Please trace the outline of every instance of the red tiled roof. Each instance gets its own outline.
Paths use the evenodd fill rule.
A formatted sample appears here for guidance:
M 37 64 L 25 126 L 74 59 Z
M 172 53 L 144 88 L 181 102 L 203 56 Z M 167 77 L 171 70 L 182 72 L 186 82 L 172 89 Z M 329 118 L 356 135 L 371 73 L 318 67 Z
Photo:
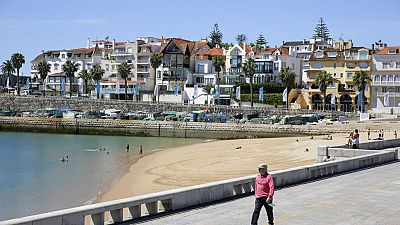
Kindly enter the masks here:
M 208 50 L 208 54 L 214 56 L 220 55 L 221 57 L 223 54 L 223 49 L 219 48 L 212 48 L 212 50 L 211 48 L 209 52 Z
M 390 46 L 386 47 L 383 49 L 375 53 L 378 54 L 389 54 L 389 51 L 393 51 L 394 49 L 395 53 L 396 54 L 400 54 L 400 46 Z
M 271 54 L 279 48 L 267 48 L 269 49 L 265 49 L 260 52 L 262 53 L 270 53 Z
M 168 46 L 170 42 L 174 42 L 181 51 L 181 52 L 185 54 L 187 51 L 191 54 L 195 53 L 202 48 L 209 44 L 206 42 L 201 42 L 191 41 L 179 38 L 170 38 L 167 43 L 162 46 L 159 51 L 160 53 L 164 50 L 166 46 Z

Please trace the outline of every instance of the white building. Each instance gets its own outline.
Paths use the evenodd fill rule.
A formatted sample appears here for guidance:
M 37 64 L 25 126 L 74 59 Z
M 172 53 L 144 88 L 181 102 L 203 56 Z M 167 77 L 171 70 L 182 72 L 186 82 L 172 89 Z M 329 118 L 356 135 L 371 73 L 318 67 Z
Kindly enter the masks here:
M 372 78 L 371 89 L 371 109 L 376 112 L 390 112 L 392 108 L 396 114 L 399 112 L 400 108 L 400 46 L 387 46 L 373 54 L 372 59 L 371 80 Z
M 306 71 L 310 69 L 309 59 L 314 52 L 318 50 L 322 50 L 328 48 L 332 48 L 334 43 L 333 39 L 312 38 L 308 40 L 304 39 L 301 41 L 297 41 L 283 42 L 281 47 L 287 47 L 289 51 L 288 54 L 295 57 L 302 59 L 301 84 L 305 86 L 307 85 L 307 73 Z

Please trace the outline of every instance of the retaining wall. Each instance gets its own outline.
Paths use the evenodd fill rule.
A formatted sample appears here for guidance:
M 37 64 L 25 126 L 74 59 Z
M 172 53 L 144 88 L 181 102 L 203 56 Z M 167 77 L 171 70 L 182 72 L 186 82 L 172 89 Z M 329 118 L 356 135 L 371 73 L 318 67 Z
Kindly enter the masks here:
M 114 223 L 140 218 L 147 215 L 152 215 L 168 211 L 180 210 L 186 208 L 214 202 L 232 197 L 250 193 L 254 191 L 254 186 L 255 176 L 247 176 L 239 178 L 220 181 L 162 192 L 90 205 L 62 210 L 0 222 L 0 225 L 12 224 L 25 225 L 80 225 L 85 223 L 85 219 L 89 219 L 91 224 L 98 225 L 104 225 L 105 214 L 109 213 Z M 271 173 L 277 188 L 300 183 L 311 180 L 377 165 L 397 160 L 397 150 L 390 151 L 382 151 L 364 156 L 360 156 L 349 159 L 335 161 L 283 170 L 278 171 Z

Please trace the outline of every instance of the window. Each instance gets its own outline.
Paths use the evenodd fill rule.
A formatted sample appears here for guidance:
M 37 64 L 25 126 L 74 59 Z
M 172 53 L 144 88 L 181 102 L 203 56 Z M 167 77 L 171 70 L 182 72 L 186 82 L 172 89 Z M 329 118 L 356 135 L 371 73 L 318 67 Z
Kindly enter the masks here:
M 389 64 L 390 63 L 384 62 L 383 63 L 383 69 L 387 69 Z
M 65 54 L 60 55 L 63 57 L 61 58 L 65 58 Z
M 57 64 L 54 64 L 54 70 L 56 70 L 56 72 L 59 68 L 59 64 L 55 63 Z
M 204 55 L 202 54 L 200 54 L 199 59 L 202 60 L 204 59 Z
M 199 64 L 198 67 L 198 71 L 196 72 L 201 73 L 205 73 L 205 70 L 204 72 L 205 65 L 203 64 Z
M 311 64 L 311 67 L 315 69 L 319 69 L 323 68 L 323 64 L 318 62 L 317 63 Z
M 279 70 L 279 63 L 274 63 L 274 70 Z
M 298 47 L 296 47 L 296 49 L 298 52 L 300 48 Z
M 388 76 L 388 80 L 389 82 L 393 82 L 394 79 L 393 76 Z
M 323 58 L 323 52 L 321 51 L 317 51 L 315 54 L 316 58 Z
M 157 71 L 157 78 L 160 79 L 161 79 L 161 71 Z
M 340 77 L 343 78 L 343 73 L 342 74 L 341 72 Z
M 350 52 L 349 51 L 345 51 L 344 55 L 346 56 L 344 57 L 349 57 L 350 56 Z
M 348 63 L 347 66 L 347 68 L 355 68 L 355 65 L 352 63 Z
M 361 68 L 368 68 L 369 65 L 367 64 L 369 63 L 361 62 L 359 64 L 360 69 Z
M 392 60 L 389 64 L 390 66 L 390 68 L 394 68 L 395 66 L 395 64 Z
M 359 54 L 359 59 L 368 59 L 368 51 L 360 51 Z
M 352 72 L 348 72 L 347 74 L 347 78 L 352 78 L 353 77 L 353 73 Z
M 336 73 L 332 74 L 334 75 L 335 78 L 337 74 Z
M 396 54 L 396 50 L 389 50 L 388 53 L 391 54 Z
M 399 69 L 400 67 L 400 62 L 396 62 L 396 68 Z
M 337 53 L 335 52 L 328 52 L 328 57 L 333 58 L 335 58 L 337 55 Z

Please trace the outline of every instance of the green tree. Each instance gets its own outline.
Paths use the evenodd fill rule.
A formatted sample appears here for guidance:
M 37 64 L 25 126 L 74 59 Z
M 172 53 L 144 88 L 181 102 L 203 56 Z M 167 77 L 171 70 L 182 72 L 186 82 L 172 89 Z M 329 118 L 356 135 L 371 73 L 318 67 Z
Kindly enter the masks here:
M 245 34 L 239 34 L 236 36 L 236 40 L 238 44 L 241 44 L 246 42 L 248 38 L 247 37 Z
M 211 47 L 215 47 L 217 45 L 221 45 L 222 41 L 223 35 L 220 31 L 217 23 L 215 23 L 213 29 L 213 30 L 210 34 L 209 36 L 211 40 L 210 39 L 210 43 Z
M 353 77 L 353 80 L 354 84 L 357 88 L 362 97 L 361 100 L 361 111 L 364 112 L 364 94 L 366 86 L 370 84 L 372 80 L 371 79 L 366 71 L 357 71 Z
M 323 110 L 325 110 L 325 100 L 327 87 L 332 84 L 334 80 L 331 74 L 324 70 L 323 70 L 319 72 L 318 71 L 317 78 L 315 79 L 315 83 L 319 86 L 320 91 L 323 93 Z
M 279 73 L 279 78 L 284 86 L 287 88 L 286 104 L 287 108 L 289 108 L 289 104 L 288 99 L 289 93 L 291 89 L 291 88 L 295 87 L 295 82 L 296 74 L 292 69 L 287 66 L 284 66 Z
M 70 97 L 72 97 L 73 88 L 72 87 L 72 81 L 76 72 L 78 71 L 78 64 L 74 62 L 68 60 L 62 67 L 63 72 L 65 73 L 66 77 L 68 77 L 70 82 Z
M 88 82 L 92 79 L 92 75 L 88 70 L 84 69 L 79 73 L 79 78 L 83 79 L 84 83 L 84 90 L 85 88 L 84 93 L 87 94 L 88 92 Z
M 222 57 L 223 56 L 215 56 L 214 58 L 213 56 L 212 63 L 214 67 L 214 69 L 217 73 L 217 81 L 216 79 L 217 88 L 219 88 L 220 82 L 220 73 L 225 63 Z M 219 103 L 219 98 L 217 101 L 218 105 Z
M 154 81 L 153 90 L 155 90 L 156 86 L 156 69 L 161 65 L 162 61 L 162 56 L 158 54 L 153 54 L 155 55 L 152 55 L 150 59 L 150 63 L 152 67 L 154 70 Z M 158 99 L 158 104 L 159 102 L 159 96 L 160 90 L 157 91 L 158 97 L 157 95 Z M 155 100 L 156 96 L 155 95 L 153 99 Z
M 20 69 L 25 62 L 25 60 L 24 56 L 20 53 L 14 53 L 11 57 L 11 61 L 13 65 L 17 72 L 17 94 L 20 95 L 20 90 L 19 73 Z
M 203 86 L 203 91 L 206 92 L 207 96 L 207 105 L 209 105 L 209 95 L 210 95 L 212 90 L 214 86 L 212 84 L 208 83 L 204 88 Z
M 11 61 L 10 60 L 6 60 L 5 63 L 4 61 L 1 67 L 1 71 L 3 74 L 7 74 L 7 78 L 8 80 L 10 79 L 10 75 L 14 73 L 15 71 L 15 70 Z
M 127 79 L 129 75 L 131 72 L 131 66 L 126 62 L 124 62 L 119 65 L 118 66 L 118 72 L 120 75 L 122 79 L 123 77 L 125 84 L 125 100 L 127 100 L 128 99 L 127 94 L 127 87 L 128 89 Z
M 250 81 L 250 93 L 251 97 L 250 100 L 251 104 L 251 108 L 253 108 L 253 77 L 255 73 L 256 69 L 256 65 L 254 59 L 251 58 L 244 63 L 243 62 L 242 68 L 243 66 L 243 71 L 246 77 L 249 77 Z
M 256 41 L 256 45 L 260 46 L 264 46 L 267 47 L 266 45 L 267 43 L 263 34 L 259 34 L 259 36 Z
M 329 38 L 329 31 L 327 26 L 322 17 L 319 20 L 318 24 L 317 24 L 315 29 L 314 30 L 315 33 L 314 33 L 313 37 L 316 38 L 322 38 L 326 39 Z
M 37 69 L 41 79 L 42 79 L 43 83 L 43 96 L 45 96 L 45 87 L 46 83 L 45 81 L 47 77 L 48 73 L 50 73 L 51 69 L 51 65 L 44 60 L 38 63 Z
M 94 81 L 96 81 L 96 84 L 98 84 L 101 80 L 105 72 L 101 67 L 99 64 L 94 64 L 91 70 L 90 69 L 90 73 Z M 99 99 L 99 92 L 98 94 L 96 90 L 97 95 L 97 99 Z

